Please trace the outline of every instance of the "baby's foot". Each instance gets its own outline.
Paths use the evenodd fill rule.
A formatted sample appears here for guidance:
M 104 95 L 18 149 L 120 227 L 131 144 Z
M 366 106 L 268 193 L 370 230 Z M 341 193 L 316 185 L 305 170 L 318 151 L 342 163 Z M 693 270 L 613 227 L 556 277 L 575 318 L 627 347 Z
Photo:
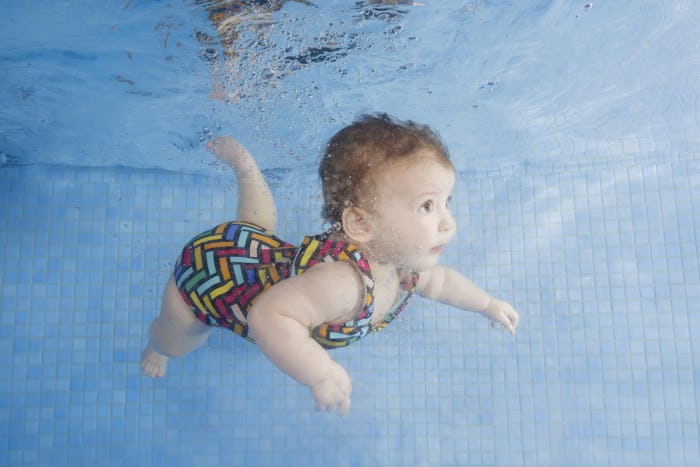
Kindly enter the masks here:
M 207 149 L 215 155 L 219 159 L 229 164 L 238 172 L 244 174 L 256 168 L 255 163 L 251 155 L 245 148 L 245 147 L 236 140 L 228 136 L 224 135 L 211 140 L 207 145 Z
M 141 367 L 144 374 L 153 378 L 160 378 L 165 376 L 167 368 L 168 357 L 153 350 L 149 344 L 144 350 L 142 354 Z

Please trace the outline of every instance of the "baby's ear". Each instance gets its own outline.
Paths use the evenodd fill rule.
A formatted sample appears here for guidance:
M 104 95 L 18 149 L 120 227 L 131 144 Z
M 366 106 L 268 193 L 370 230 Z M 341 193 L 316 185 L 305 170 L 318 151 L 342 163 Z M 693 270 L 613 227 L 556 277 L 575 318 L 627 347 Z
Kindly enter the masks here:
M 345 233 L 352 241 L 364 243 L 368 241 L 372 238 L 371 231 L 371 213 L 359 207 L 354 206 L 350 206 L 345 208 L 342 214 L 342 226 Z

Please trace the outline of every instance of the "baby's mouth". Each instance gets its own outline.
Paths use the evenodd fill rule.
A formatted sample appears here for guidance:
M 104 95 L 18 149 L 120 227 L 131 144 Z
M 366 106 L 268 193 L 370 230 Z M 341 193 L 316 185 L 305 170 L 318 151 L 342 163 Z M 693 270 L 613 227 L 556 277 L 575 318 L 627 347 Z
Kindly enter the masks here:
M 445 245 L 443 244 L 441 245 L 436 246 L 432 248 L 431 248 L 430 252 L 434 254 L 440 254 L 443 249 Z

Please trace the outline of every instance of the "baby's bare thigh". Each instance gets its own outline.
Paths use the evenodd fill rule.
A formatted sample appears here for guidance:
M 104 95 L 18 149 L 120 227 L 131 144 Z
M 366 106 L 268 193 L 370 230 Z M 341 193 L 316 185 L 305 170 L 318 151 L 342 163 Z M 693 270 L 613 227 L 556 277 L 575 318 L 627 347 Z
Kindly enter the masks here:
M 163 297 L 161 311 L 159 319 L 172 326 L 175 326 L 190 334 L 199 334 L 208 332 L 211 326 L 208 326 L 197 318 L 191 308 L 183 300 L 171 275 L 164 292 Z

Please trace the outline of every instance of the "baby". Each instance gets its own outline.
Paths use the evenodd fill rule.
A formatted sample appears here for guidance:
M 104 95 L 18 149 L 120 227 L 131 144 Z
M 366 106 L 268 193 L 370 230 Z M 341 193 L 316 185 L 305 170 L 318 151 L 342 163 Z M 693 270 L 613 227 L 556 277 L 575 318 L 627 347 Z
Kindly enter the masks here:
M 319 410 L 347 413 L 350 406 L 351 380 L 346 370 L 334 361 L 326 350 L 346 346 L 388 325 L 401 313 L 414 292 L 461 309 L 477 311 L 514 333 L 520 317 L 510 304 L 490 296 L 457 271 L 437 264 L 442 250 L 455 233 L 455 224 L 448 207 L 456 176 L 445 146 L 430 128 L 409 121 L 401 122 L 385 114 L 364 116 L 337 132 L 327 144 L 319 169 L 324 198 L 323 215 L 331 227 L 322 234 L 305 237 L 298 247 L 275 237 L 276 213 L 271 192 L 251 155 L 236 141 L 223 135 L 208 144 L 209 150 L 233 167 L 239 183 L 238 221 L 224 223 L 193 238 L 184 248 L 165 289 L 161 312 L 150 328 L 150 340 L 142 355 L 141 369 L 151 377 L 164 377 L 169 358 L 187 354 L 204 344 L 212 326 L 225 327 L 254 342 L 277 367 L 302 384 L 308 386 Z

